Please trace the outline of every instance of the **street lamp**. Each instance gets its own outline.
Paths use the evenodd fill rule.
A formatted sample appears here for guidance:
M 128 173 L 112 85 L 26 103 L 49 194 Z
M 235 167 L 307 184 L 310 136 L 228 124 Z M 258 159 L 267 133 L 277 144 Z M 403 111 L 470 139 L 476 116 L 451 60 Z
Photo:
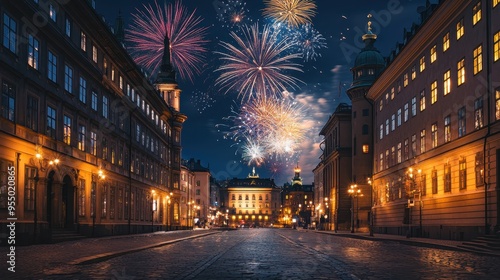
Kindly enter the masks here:
M 352 184 L 348 190 L 348 192 L 351 197 L 351 233 L 353 233 L 355 232 L 354 223 L 354 210 L 355 212 L 354 205 L 354 198 L 356 198 L 356 207 L 358 207 L 358 197 L 361 196 L 362 196 L 361 190 L 355 183 L 353 186 Z M 358 210 L 357 212 L 356 210 L 356 216 L 357 214 Z
M 43 171 L 43 172 L 47 171 L 48 166 L 52 166 L 60 164 L 60 159 L 48 160 L 49 161 L 43 159 L 41 148 L 37 145 L 35 148 L 35 155 L 36 161 L 34 161 L 34 165 L 36 165 L 35 171 L 34 182 L 34 195 L 33 193 L 34 198 L 33 202 L 34 218 L 33 217 L 34 225 L 34 234 L 33 232 L 34 243 L 36 243 L 37 237 L 38 212 L 37 207 L 37 193 L 39 178 L 39 171 Z
M 94 236 L 95 232 L 96 212 L 97 207 L 96 209 L 97 200 L 96 202 L 97 187 L 97 183 L 98 182 L 94 181 L 94 174 L 92 174 L 92 182 L 93 186 L 91 191 L 92 193 L 93 208 L 92 223 L 92 236 Z M 98 180 L 103 180 L 105 179 L 105 175 L 102 169 L 99 168 L 97 175 L 98 176 Z

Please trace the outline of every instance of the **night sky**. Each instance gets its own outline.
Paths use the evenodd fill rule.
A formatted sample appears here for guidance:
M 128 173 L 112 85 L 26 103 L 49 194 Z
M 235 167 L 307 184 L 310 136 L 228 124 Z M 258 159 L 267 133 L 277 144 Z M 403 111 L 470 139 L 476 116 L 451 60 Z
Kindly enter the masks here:
M 367 0 L 334 1 L 328 0 L 316 0 L 317 13 L 312 22 L 314 27 L 326 40 L 327 47 L 317 51 L 322 56 L 313 61 L 299 61 L 302 66 L 303 73 L 291 73 L 301 80 L 300 89 L 290 90 L 298 101 L 308 106 L 307 113 L 313 124 L 300 147 L 300 154 L 291 160 L 275 161 L 275 165 L 264 164 L 255 169 L 261 178 L 274 178 L 278 186 L 292 179 L 294 166 L 298 163 L 302 169 L 301 175 L 305 184 L 311 184 L 313 180 L 313 170 L 319 162 L 320 153 L 319 144 L 322 140 L 318 133 L 340 102 L 350 103 L 345 92 L 352 80 L 349 70 L 359 49 L 363 46 L 361 36 L 366 32 L 367 14 L 372 13 L 373 32 L 378 35 L 376 46 L 384 57 L 388 55 L 403 38 L 403 28 L 409 29 L 413 22 L 419 22 L 418 7 L 425 5 L 425 0 L 388 0 L 381 1 Z M 220 41 L 233 42 L 229 35 L 230 29 L 218 20 L 216 5 L 219 0 L 185 0 L 181 2 L 191 12 L 196 9 L 195 14 L 203 18 L 201 26 L 208 26 L 207 35 L 209 52 L 206 54 L 205 71 L 192 81 L 177 78 L 181 91 L 181 112 L 187 115 L 188 119 L 184 124 L 182 136 L 182 159 L 194 158 L 201 160 L 202 165 L 209 167 L 213 175 L 218 179 L 237 177 L 242 178 L 251 172 L 252 167 L 242 160 L 240 151 L 233 141 L 223 138 L 223 134 L 215 125 L 228 123 L 223 119 L 231 114 L 231 108 L 241 104 L 236 95 L 230 93 L 226 94 L 214 85 L 214 71 L 220 64 L 219 56 L 213 51 L 221 51 Z M 132 14 L 137 14 L 137 9 L 144 10 L 143 3 L 154 3 L 154 0 L 141 1 L 133 0 L 97 0 L 96 7 L 98 13 L 104 16 L 108 25 L 113 26 L 120 10 L 125 22 L 126 31 L 132 23 Z M 247 19 L 262 25 L 270 22 L 262 16 L 263 0 L 250 0 L 244 3 L 249 11 Z M 157 0 L 162 6 L 165 0 Z

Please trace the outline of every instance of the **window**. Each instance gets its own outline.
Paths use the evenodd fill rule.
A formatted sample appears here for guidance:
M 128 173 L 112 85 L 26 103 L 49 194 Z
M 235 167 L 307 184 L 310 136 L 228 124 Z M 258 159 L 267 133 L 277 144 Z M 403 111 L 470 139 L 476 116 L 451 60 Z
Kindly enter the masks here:
M 38 99 L 31 95 L 28 95 L 27 100 L 26 122 L 26 126 L 34 131 L 38 131 L 38 120 L 39 116 L 38 107 Z
M 16 53 L 17 37 L 16 35 L 17 25 L 16 21 L 5 13 L 4 12 L 3 21 L 3 46 L 9 50 L 14 53 Z
M 494 43 L 493 48 L 493 53 L 494 61 L 496 61 L 500 59 L 500 31 L 496 33 L 495 32 L 493 39 Z
M 476 25 L 481 19 L 482 14 L 481 7 L 481 1 L 479 1 L 473 8 L 473 20 L 472 18 L 473 25 Z
M 86 34 L 82 31 L 81 30 L 80 46 L 82 51 L 86 52 L 86 48 L 87 42 Z
M 68 115 L 64 115 L 63 120 L 63 140 L 67 145 L 71 145 L 71 135 L 72 119 Z
M 464 83 L 465 83 L 465 60 L 463 57 L 457 64 L 457 86 L 459 86 Z
M 500 89 L 496 89 L 495 92 L 495 112 L 496 120 L 500 120 Z
M 450 39 L 449 32 L 447 33 L 443 36 L 443 52 L 445 52 L 449 49 L 450 45 Z
M 379 111 L 382 111 L 383 107 L 383 100 L 381 99 L 379 103 Z
M 412 107 L 411 105 L 412 111 L 412 117 L 416 116 L 417 112 L 417 108 L 416 97 L 413 97 L 411 101 Z
M 81 179 L 79 180 L 78 181 L 78 191 L 77 189 L 78 195 L 78 215 L 81 216 L 85 216 L 86 193 L 85 188 L 85 180 Z
M 481 71 L 482 71 L 482 45 L 479 45 L 473 52 L 473 71 L 474 75 L 475 75 Z
M 465 107 L 463 107 L 458 110 L 458 137 L 461 137 L 465 135 L 466 133 L 466 112 Z
M 46 135 L 54 139 L 56 138 L 56 110 L 52 107 L 50 105 L 48 106 L 47 107 L 47 116 L 46 131 Z
M 102 187 L 101 202 L 101 217 L 104 218 L 107 216 L 107 185 L 103 185 Z M 141 213 L 141 219 L 143 219 L 144 215 L 142 210 Z M 140 191 L 139 194 L 141 194 Z M 139 202 L 138 205 L 140 205 Z M 144 195 L 143 196 L 144 198 Z M 144 204 L 144 201 L 143 202 Z
M 122 91 L 124 87 L 123 84 L 123 77 L 121 76 L 119 76 L 119 87 Z
M 90 153 L 95 156 L 97 155 L 97 136 L 96 132 L 92 131 L 91 130 L 90 137 Z
M 434 81 L 431 85 L 431 104 L 433 104 L 437 102 L 438 93 L 437 90 L 437 81 Z
M 79 127 L 78 140 L 78 149 L 82 150 L 80 151 L 85 151 L 85 145 L 86 131 L 86 127 L 84 125 L 80 125 Z
M 412 82 L 416 77 L 416 68 L 414 65 L 411 69 L 411 76 Z
M 422 90 L 420 93 L 420 110 L 421 112 L 425 110 L 426 106 L 425 99 L 425 90 Z
M 443 95 L 446 95 L 450 93 L 451 89 L 451 70 L 449 70 L 445 72 L 443 76 Z
M 380 153 L 379 158 L 379 171 L 382 171 L 384 167 L 384 157 L 383 153 Z
M 67 92 L 72 93 L 72 89 L 73 85 L 72 86 L 73 78 L 73 70 L 70 66 L 66 65 L 65 66 L 65 78 L 64 87 Z
M 437 60 L 437 47 L 435 44 L 430 50 L 430 62 L 431 64 Z
M 409 118 L 409 105 L 407 102 L 404 106 L 404 122 L 407 122 Z
M 96 46 L 94 44 L 92 47 L 92 59 L 96 64 L 98 60 L 98 51 Z
M 379 130 L 379 139 L 383 139 L 384 131 L 384 126 L 385 125 L 381 124 Z
M 437 123 L 433 123 L 431 126 L 431 144 L 432 148 L 436 148 L 438 145 L 438 128 Z
M 57 22 L 57 12 L 55 7 L 51 2 L 49 5 L 49 15 L 50 19 L 54 22 Z
M 66 36 L 71 37 L 71 22 L 69 18 L 66 18 L 65 25 L 65 32 Z
M 369 152 L 369 146 L 368 144 L 364 144 L 362 147 L 362 150 L 364 154 L 368 154 Z
M 14 167 L 12 162 L 1 159 L 0 160 L 0 208 L 7 208 L 8 204 L 8 178 Z
M 93 91 L 92 90 L 91 102 L 91 106 L 92 110 L 97 111 L 98 107 L 97 108 L 98 104 L 98 97 L 97 92 Z
M 28 34 L 28 65 L 34 69 L 38 70 L 39 66 L 39 42 L 32 34 Z
M 108 151 L 107 140 L 108 139 L 104 138 L 102 140 L 102 158 L 103 160 L 107 160 L 108 158 Z M 139 160 L 137 159 L 136 160 L 136 161 L 139 165 Z M 139 172 L 138 168 L 137 169 Z
M 386 135 L 389 135 L 390 129 L 389 123 L 389 119 L 386 119 L 386 124 L 385 125 L 386 131 Z
M 484 126 L 483 117 L 483 100 L 479 98 L 474 101 L 474 107 L 475 113 L 474 111 L 475 122 L 474 120 L 475 125 L 475 129 L 479 129 L 483 127 Z
M 404 158 L 406 161 L 409 157 L 409 140 L 407 137 L 404 141 Z
M 416 156 L 417 152 L 417 135 L 415 134 L 413 134 L 411 138 L 412 155 L 415 156 Z M 424 132 L 424 146 L 425 144 L 425 130 Z M 406 156 L 406 159 L 408 159 L 408 156 Z
M 426 149 L 426 138 L 425 140 L 426 133 L 425 129 L 424 129 L 420 131 L 420 153 L 424 153 Z
M 395 89 L 393 86 L 391 89 L 391 99 L 392 101 L 395 97 Z
M 391 131 L 394 131 L 396 126 L 396 117 L 394 113 L 391 117 Z
M 402 110 L 400 107 L 397 112 L 397 125 L 398 127 L 401 126 L 402 122 Z
M 444 192 L 451 192 L 451 165 L 449 164 L 445 164 L 444 167 Z
M 402 161 L 402 144 L 400 141 L 397 146 L 397 163 L 401 163 Z
M 426 66 L 425 63 L 425 56 L 422 56 L 420 59 L 420 72 L 423 72 L 424 71 Z
M 408 81 L 409 83 L 408 78 L 408 73 L 405 73 L 404 76 L 403 81 L 403 85 L 404 87 L 408 86 Z
M 14 85 L 3 80 L 2 85 L 1 106 L 1 111 L 2 117 L 11 121 L 15 121 L 15 107 L 16 89 Z
M 423 172 L 420 176 L 420 181 L 421 195 L 424 196 L 426 195 L 426 174 L 423 174 Z
M 438 178 L 437 171 L 438 170 L 434 169 L 432 171 L 432 192 L 433 194 L 437 194 L 438 192 Z
M 390 160 L 389 154 L 389 150 L 387 149 L 385 153 L 385 160 L 386 158 L 385 163 L 385 167 L 386 169 L 389 168 L 389 158 Z
M 108 118 L 109 111 L 109 107 L 108 100 L 107 96 L 103 96 L 102 101 L 102 106 L 103 104 L 102 111 L 102 115 L 104 118 Z
M 483 186 L 484 184 L 484 156 L 483 152 L 477 152 L 475 158 L 475 171 L 476 187 Z
M 37 169 L 32 167 L 25 167 L 25 194 L 24 192 L 25 202 L 24 209 L 28 211 L 33 211 L 34 209 L 34 203 L 35 195 L 34 197 L 35 189 L 35 178 L 37 173 Z
M 79 95 L 79 99 L 82 103 L 86 104 L 87 97 L 86 96 L 87 89 L 86 86 L 86 79 L 82 77 L 80 77 Z
M 451 119 L 450 115 L 449 115 L 444 118 L 444 141 L 445 143 L 451 141 Z
M 464 30 L 463 19 L 461 19 L 461 20 L 457 22 L 456 27 L 456 32 L 457 40 L 459 40 L 464 34 Z
M 368 135 L 369 133 L 369 126 L 365 124 L 365 125 L 362 126 L 362 134 L 364 135 Z
M 48 59 L 47 64 L 48 70 L 47 74 L 49 79 L 55 83 L 57 82 L 57 57 L 50 51 L 48 51 Z
M 460 190 L 464 190 L 467 188 L 466 185 L 466 160 L 467 159 L 463 158 L 459 161 L 459 188 Z

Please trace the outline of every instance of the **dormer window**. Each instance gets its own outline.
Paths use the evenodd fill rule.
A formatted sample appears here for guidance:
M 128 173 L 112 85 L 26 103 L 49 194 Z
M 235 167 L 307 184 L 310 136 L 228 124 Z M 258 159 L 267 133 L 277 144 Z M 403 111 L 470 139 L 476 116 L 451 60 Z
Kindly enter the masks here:
M 358 70 L 357 73 L 357 77 L 361 77 L 363 73 L 363 70 Z
M 375 73 L 374 69 L 370 68 L 369 70 L 368 68 L 368 75 L 374 75 Z

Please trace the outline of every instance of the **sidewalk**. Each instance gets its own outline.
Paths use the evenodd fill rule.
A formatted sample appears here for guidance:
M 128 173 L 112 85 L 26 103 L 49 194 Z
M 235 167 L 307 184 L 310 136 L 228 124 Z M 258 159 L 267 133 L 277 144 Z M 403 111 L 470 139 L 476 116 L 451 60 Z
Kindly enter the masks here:
M 381 234 L 375 233 L 371 237 L 369 233 L 358 232 L 360 233 L 352 233 L 349 231 L 340 231 L 336 232 L 332 231 L 315 231 L 316 233 L 323 234 L 328 234 L 336 236 L 369 240 L 378 241 L 390 241 L 397 242 L 408 245 L 432 248 L 468 252 L 472 252 L 480 254 L 492 256 L 496 256 L 500 257 L 500 252 L 486 252 L 468 249 L 461 247 L 465 241 L 460 241 L 437 239 L 428 238 L 412 237 L 408 238 L 405 236 L 399 235 L 385 234 Z

